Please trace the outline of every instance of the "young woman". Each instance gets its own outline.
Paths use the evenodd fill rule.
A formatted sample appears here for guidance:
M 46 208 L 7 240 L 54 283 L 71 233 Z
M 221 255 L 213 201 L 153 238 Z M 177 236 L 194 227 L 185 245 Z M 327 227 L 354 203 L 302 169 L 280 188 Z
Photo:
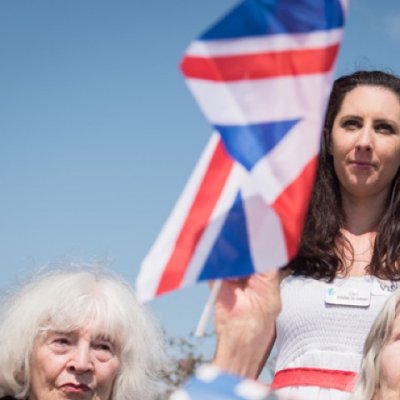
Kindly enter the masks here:
M 328 105 L 317 178 L 297 258 L 283 270 L 275 273 L 252 276 L 248 279 L 224 282 L 216 303 L 215 321 L 218 340 L 214 363 L 229 371 L 254 378 L 259 374 L 274 344 L 277 351 L 277 363 L 273 387 L 279 395 L 292 399 L 348 399 L 359 368 L 364 340 L 375 317 L 382 307 L 386 299 L 398 286 L 400 249 L 400 78 L 380 71 L 359 71 L 335 81 Z

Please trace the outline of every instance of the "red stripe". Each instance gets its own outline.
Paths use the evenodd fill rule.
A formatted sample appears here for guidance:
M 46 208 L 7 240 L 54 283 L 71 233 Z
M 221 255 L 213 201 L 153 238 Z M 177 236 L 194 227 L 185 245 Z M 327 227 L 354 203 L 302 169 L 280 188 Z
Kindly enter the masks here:
M 333 66 L 339 47 L 339 43 L 331 46 L 318 49 L 294 50 L 275 52 L 258 53 L 232 56 L 217 56 L 210 58 L 194 56 L 187 56 L 182 60 L 181 67 L 182 72 L 187 78 L 191 78 L 215 81 L 229 81 L 246 80 L 277 77 L 281 76 L 314 74 L 329 71 Z
M 164 270 L 157 289 L 156 296 L 179 287 L 185 273 L 188 264 L 208 222 L 214 208 L 220 196 L 229 174 L 233 165 L 233 160 L 228 157 L 221 141 L 220 140 L 216 147 L 193 203 L 180 232 L 171 256 Z
M 309 161 L 297 179 L 290 184 L 273 203 L 272 207 L 279 215 L 284 233 L 289 260 L 296 255 L 303 227 L 305 215 L 307 211 L 315 177 L 315 173 L 317 165 L 317 156 Z
M 357 376 L 356 372 L 350 371 L 336 370 L 312 368 L 291 368 L 278 371 L 275 375 L 271 386 L 273 390 L 275 390 L 291 386 L 317 386 L 323 388 L 335 389 L 343 391 L 352 392 Z

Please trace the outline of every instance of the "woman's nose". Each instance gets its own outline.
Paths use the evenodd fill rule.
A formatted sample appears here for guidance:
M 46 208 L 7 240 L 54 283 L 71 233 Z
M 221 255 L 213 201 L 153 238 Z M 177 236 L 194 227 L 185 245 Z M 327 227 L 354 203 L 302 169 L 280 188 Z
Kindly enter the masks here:
M 84 373 L 93 370 L 93 365 L 91 357 L 90 347 L 86 344 L 79 344 L 72 352 L 68 367 L 70 370 L 76 373 Z
M 368 153 L 372 151 L 373 147 L 373 129 L 370 129 L 372 128 L 366 126 L 361 129 L 357 138 L 357 140 L 355 146 L 356 150 L 360 152 L 366 152 Z

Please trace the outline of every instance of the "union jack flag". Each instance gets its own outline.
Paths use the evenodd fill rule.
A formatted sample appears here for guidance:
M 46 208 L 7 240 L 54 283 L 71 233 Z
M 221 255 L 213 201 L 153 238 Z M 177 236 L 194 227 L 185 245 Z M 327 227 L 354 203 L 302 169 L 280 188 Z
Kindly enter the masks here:
M 191 90 L 214 130 L 210 140 L 172 213 L 142 265 L 137 281 L 137 294 L 144 301 L 166 292 L 204 280 L 245 276 L 278 268 L 286 264 L 296 254 L 315 174 L 325 109 L 333 78 L 333 71 L 342 37 L 348 0 L 247 0 L 242 2 L 189 46 L 181 63 L 181 69 Z

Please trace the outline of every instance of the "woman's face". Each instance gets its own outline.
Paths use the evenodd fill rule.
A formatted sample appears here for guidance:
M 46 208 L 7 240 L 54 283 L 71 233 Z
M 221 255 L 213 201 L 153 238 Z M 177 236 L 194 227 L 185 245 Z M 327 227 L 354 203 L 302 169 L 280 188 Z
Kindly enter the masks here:
M 116 345 L 105 338 L 94 335 L 94 331 L 89 327 L 71 332 L 60 332 L 50 331 L 36 339 L 30 361 L 31 378 L 29 400 L 63 400 L 67 399 L 80 400 L 110 400 L 113 386 L 120 364 Z
M 379 398 L 387 400 L 392 399 L 400 399 L 400 318 L 398 315 L 394 322 L 391 336 L 389 341 L 382 349 L 380 355 L 380 374 L 379 379 L 380 381 Z
M 333 157 L 335 171 L 338 177 L 343 195 L 363 198 L 379 194 L 386 195 L 400 164 L 400 103 L 398 98 L 391 90 L 377 86 L 369 86 L 365 85 L 356 87 L 346 95 L 333 124 L 330 147 L 330 152 Z

